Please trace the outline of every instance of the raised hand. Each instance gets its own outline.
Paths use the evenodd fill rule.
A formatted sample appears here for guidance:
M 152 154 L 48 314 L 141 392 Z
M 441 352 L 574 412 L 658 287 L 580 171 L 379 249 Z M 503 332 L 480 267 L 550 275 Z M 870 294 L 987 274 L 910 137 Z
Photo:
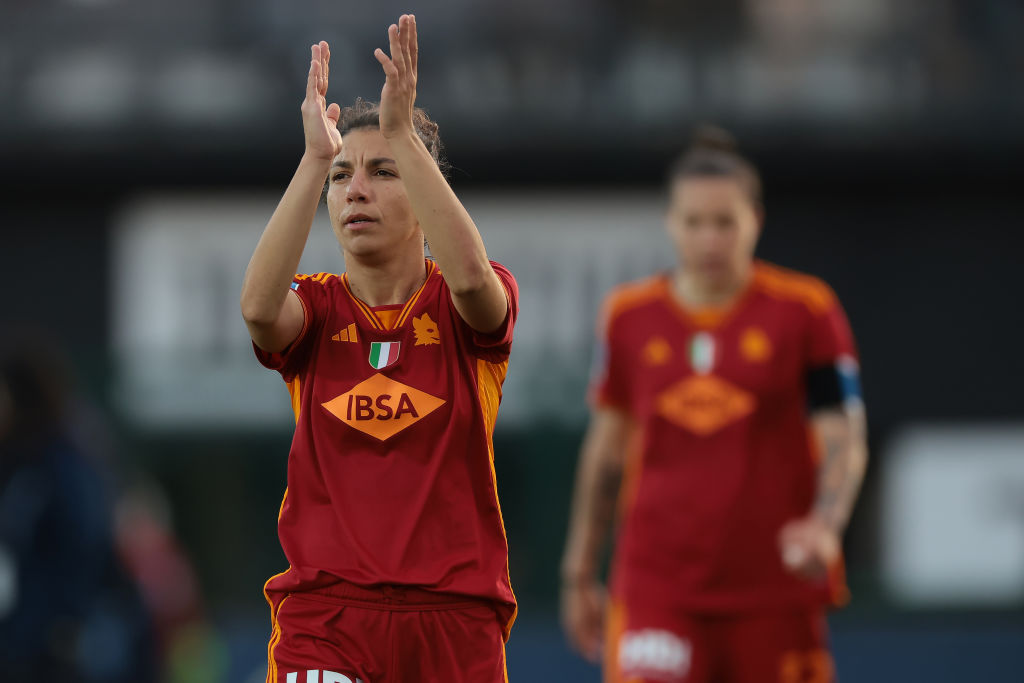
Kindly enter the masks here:
M 394 137 L 404 132 L 413 132 L 413 115 L 415 100 L 418 69 L 418 47 L 415 16 L 410 14 L 400 16 L 398 25 L 392 24 L 388 29 L 391 57 L 379 48 L 375 50 L 375 56 L 382 66 L 386 79 L 381 95 L 380 110 L 380 129 L 385 138 Z
M 341 109 L 337 103 L 326 104 L 326 95 L 328 84 L 330 54 L 329 45 L 325 40 L 311 47 L 311 62 L 307 82 L 305 98 L 301 106 L 306 149 L 306 153 L 317 158 L 331 160 L 341 151 L 342 138 L 337 127 Z

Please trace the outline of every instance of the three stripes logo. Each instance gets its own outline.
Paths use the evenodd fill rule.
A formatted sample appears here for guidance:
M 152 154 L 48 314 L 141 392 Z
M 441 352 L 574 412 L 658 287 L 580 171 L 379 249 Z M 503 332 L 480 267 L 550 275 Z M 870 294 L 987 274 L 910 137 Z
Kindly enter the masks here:
M 342 329 L 331 337 L 331 341 L 346 342 L 358 342 L 358 335 L 355 323 L 354 322 L 349 324 L 346 328 Z

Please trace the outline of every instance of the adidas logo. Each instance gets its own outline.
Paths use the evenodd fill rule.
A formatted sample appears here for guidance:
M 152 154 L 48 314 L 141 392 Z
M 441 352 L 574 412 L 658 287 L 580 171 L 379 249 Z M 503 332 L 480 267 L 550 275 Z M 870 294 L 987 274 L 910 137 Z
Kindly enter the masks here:
M 358 337 L 355 322 L 348 324 L 348 326 L 332 336 L 330 340 L 341 342 L 358 342 Z

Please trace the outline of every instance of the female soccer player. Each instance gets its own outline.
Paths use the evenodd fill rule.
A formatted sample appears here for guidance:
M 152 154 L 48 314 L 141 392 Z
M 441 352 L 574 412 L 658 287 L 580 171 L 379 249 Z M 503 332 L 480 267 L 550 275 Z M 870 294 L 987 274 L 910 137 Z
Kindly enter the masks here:
M 267 683 L 309 683 L 504 680 L 504 643 L 517 608 L 508 580 L 506 540 L 495 487 L 492 435 L 517 312 L 517 286 L 510 272 L 488 259 L 479 232 L 440 171 L 437 127 L 416 107 L 417 45 L 415 17 L 406 15 L 388 29 L 391 55 L 375 51 L 386 77 L 379 107 L 361 101 L 347 109 L 326 102 L 330 53 L 327 43 L 314 44 L 302 112 L 306 146 L 299 167 L 264 231 L 247 269 L 240 304 L 260 362 L 282 374 L 290 391 L 297 424 L 288 463 L 288 486 L 279 516 L 279 534 L 290 568 L 268 581 L 265 592 L 273 613 Z M 345 274 L 294 275 L 325 183 L 328 214 L 345 258 Z M 425 238 L 437 262 L 424 259 Z
M 582 449 L 562 574 L 563 623 L 575 648 L 596 661 L 603 646 L 605 681 L 668 681 L 742 683 L 817 683 L 834 679 L 824 623 L 824 606 L 842 599 L 840 541 L 866 465 L 865 418 L 859 394 L 854 344 L 845 316 L 832 291 L 821 281 L 752 258 L 762 223 L 760 179 L 753 166 L 717 135 L 700 140 L 672 168 L 667 226 L 680 262 L 676 270 L 616 289 L 607 299 L 602 326 L 603 360 L 594 390 L 592 416 Z M 613 563 L 610 600 L 607 609 L 597 575 L 600 550 L 614 512 L 623 474 L 620 527 Z

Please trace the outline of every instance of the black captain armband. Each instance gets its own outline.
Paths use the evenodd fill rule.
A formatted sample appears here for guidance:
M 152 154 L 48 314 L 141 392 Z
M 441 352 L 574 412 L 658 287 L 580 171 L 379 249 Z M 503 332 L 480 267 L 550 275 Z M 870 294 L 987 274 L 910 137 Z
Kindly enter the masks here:
M 807 372 L 807 385 L 808 407 L 811 412 L 824 409 L 858 407 L 862 405 L 859 365 L 854 357 L 845 355 L 838 358 L 835 363 L 814 368 Z

